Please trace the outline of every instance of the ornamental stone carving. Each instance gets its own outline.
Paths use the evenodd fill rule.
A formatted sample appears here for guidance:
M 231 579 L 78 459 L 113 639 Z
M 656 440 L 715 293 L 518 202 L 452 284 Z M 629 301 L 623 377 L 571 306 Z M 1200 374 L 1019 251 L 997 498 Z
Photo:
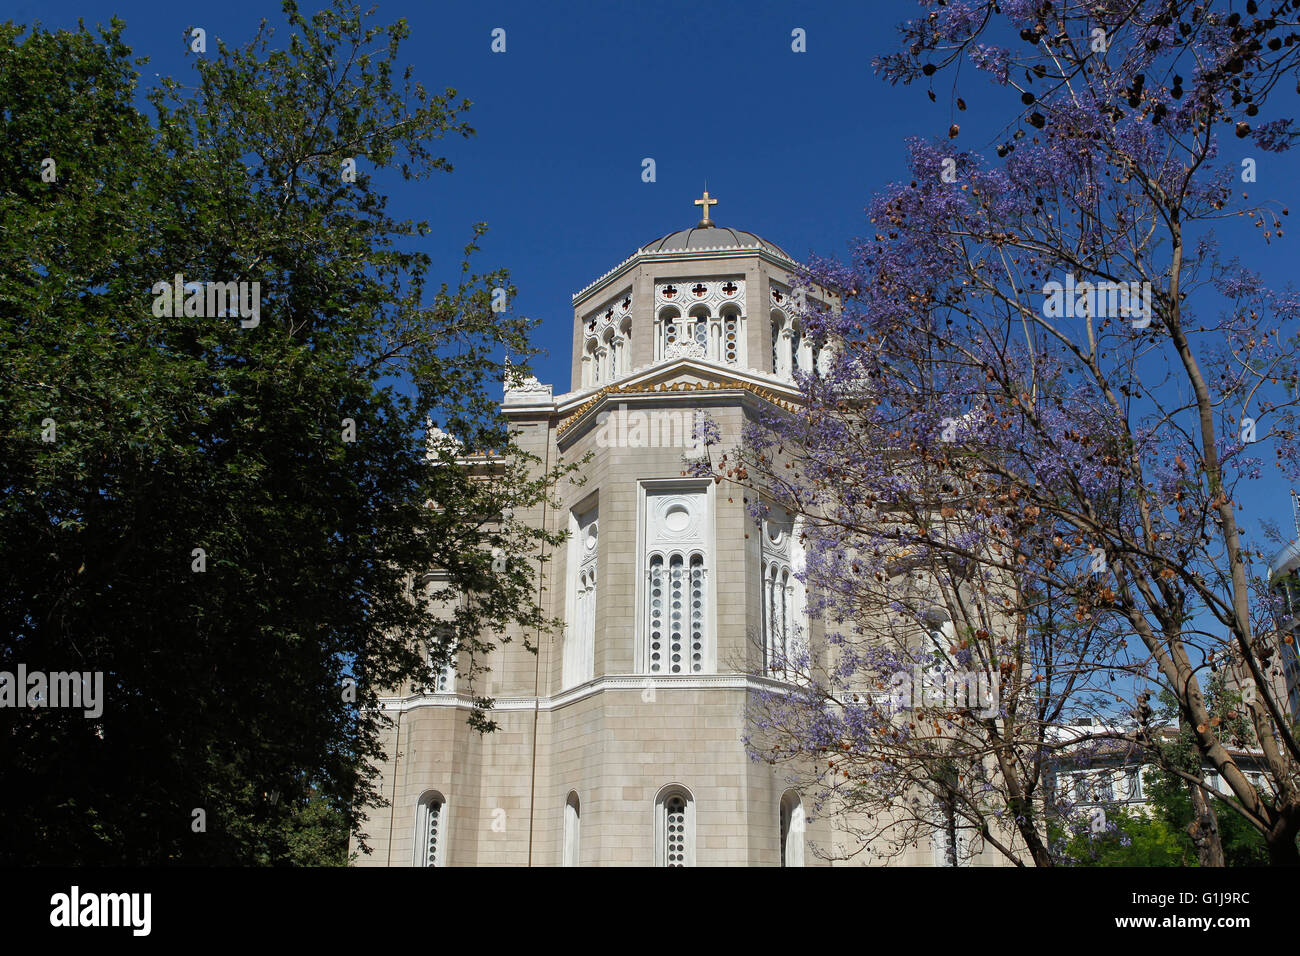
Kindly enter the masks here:
M 713 279 L 673 281 L 669 280 L 658 280 L 655 284 L 655 305 L 656 311 L 665 306 L 676 306 L 684 316 L 695 305 L 701 304 L 708 305 L 711 315 L 717 315 L 724 304 L 733 303 L 744 312 L 745 280 L 741 277 L 721 277 Z

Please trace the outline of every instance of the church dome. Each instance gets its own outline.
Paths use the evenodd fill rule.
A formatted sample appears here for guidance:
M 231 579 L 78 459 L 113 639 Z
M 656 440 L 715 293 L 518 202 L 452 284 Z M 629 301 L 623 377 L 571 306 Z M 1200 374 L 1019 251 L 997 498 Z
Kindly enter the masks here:
M 708 226 L 695 226 L 668 234 L 641 247 L 639 252 L 660 252 L 726 248 L 759 247 L 787 259 L 791 259 L 788 253 L 775 244 L 753 233 L 728 227 Z
M 702 207 L 703 216 L 696 226 L 671 233 L 640 247 L 637 253 L 651 253 L 758 247 L 791 261 L 792 257 L 778 246 L 750 232 L 715 225 L 710 215 L 710 207 L 717 204 L 718 200 L 710 197 L 707 188 L 701 199 L 693 201 L 695 205 Z

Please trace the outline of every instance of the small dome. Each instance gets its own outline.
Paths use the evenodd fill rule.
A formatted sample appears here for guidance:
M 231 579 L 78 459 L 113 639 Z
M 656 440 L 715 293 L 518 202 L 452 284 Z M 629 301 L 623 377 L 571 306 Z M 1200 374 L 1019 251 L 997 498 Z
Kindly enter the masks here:
M 716 248 L 736 248 L 750 246 L 759 246 L 786 259 L 793 261 L 791 256 L 778 246 L 750 232 L 725 227 L 709 226 L 696 226 L 666 235 L 641 247 L 639 252 L 685 251 Z

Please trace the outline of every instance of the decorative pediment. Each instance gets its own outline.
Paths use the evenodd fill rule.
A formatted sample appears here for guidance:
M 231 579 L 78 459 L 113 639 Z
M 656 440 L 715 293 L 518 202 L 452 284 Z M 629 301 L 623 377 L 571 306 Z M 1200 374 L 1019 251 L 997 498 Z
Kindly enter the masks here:
M 564 421 L 557 427 L 556 434 L 561 435 L 585 418 L 610 396 L 663 395 L 717 391 L 745 391 L 769 403 L 791 411 L 795 410 L 794 395 L 787 395 L 757 382 L 727 375 L 725 371 L 687 361 L 681 361 L 646 374 L 601 388 L 582 404 L 568 411 Z

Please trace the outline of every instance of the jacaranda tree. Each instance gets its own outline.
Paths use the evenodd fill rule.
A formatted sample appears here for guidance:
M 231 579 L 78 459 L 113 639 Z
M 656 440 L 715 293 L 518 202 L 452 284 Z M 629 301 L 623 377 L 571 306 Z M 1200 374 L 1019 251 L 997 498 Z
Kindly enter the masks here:
M 1161 766 L 1190 787 L 1202 863 L 1222 862 L 1213 813 L 1237 813 L 1262 835 L 1273 864 L 1300 864 L 1300 744 L 1276 672 L 1284 648 L 1262 581 L 1271 544 L 1241 516 L 1266 468 L 1296 478 L 1296 332 L 1300 299 L 1251 270 L 1240 255 L 1249 242 L 1282 242 L 1284 210 L 1244 184 L 1280 175 L 1269 161 L 1297 136 L 1280 100 L 1296 86 L 1300 49 L 1294 3 L 1073 0 L 932 1 L 901 27 L 902 48 L 875 61 L 885 80 L 941 88 L 958 120 L 974 87 L 1006 110 L 986 149 L 960 149 L 971 132 L 946 119 L 935 140 L 910 142 L 910 176 L 870 202 L 870 229 L 847 261 L 814 260 L 805 276 L 804 332 L 836 353 L 818 375 L 799 376 L 806 406 L 755 429 L 743 451 L 721 462 L 721 477 L 753 486 L 755 508 L 777 504 L 802 516 L 806 584 L 828 635 L 829 653 L 802 660 L 800 691 L 763 695 L 754 750 L 816 777 L 825 802 L 904 822 L 887 832 L 895 841 L 964 827 L 1019 861 L 1054 862 L 1044 836 L 1043 768 L 1066 751 L 1086 760 L 1088 747 L 1121 743 L 1157 762 L 1147 696 L 1168 692 L 1200 760 Z M 917 667 L 999 686 L 994 700 L 899 695 L 899 675 Z M 1219 666 L 1235 675 L 1231 720 L 1209 711 L 1203 685 Z M 1236 766 L 1232 746 L 1258 747 L 1269 773 L 1258 787 Z M 1059 726 L 1098 716 L 1096 730 L 1063 738 Z M 1226 795 L 1202 781 L 1201 761 L 1222 777 Z M 1234 744 L 1226 729 L 1243 717 L 1248 739 Z M 1232 246 L 1221 245 L 1214 226 L 1230 222 Z M 1225 156 L 1225 142 L 1249 146 L 1246 156 Z

